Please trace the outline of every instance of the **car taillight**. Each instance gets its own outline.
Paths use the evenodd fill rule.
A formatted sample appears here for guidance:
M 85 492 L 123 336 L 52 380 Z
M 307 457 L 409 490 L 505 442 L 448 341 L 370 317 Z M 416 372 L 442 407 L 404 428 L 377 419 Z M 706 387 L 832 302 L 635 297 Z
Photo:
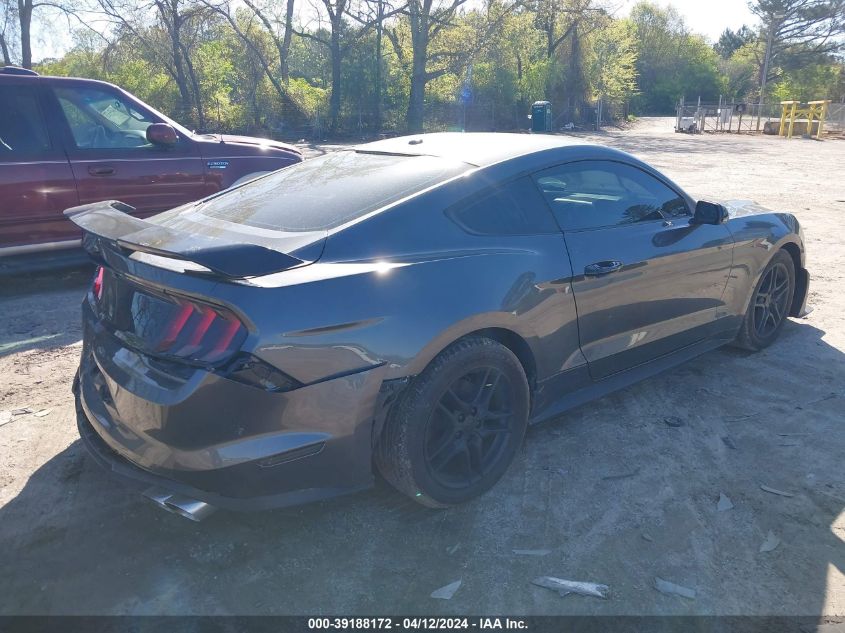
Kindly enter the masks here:
M 104 270 L 102 266 L 98 266 L 96 270 L 92 286 L 92 292 L 96 300 L 98 301 L 102 298 L 103 284 Z
M 201 363 L 216 363 L 232 355 L 239 347 L 246 335 L 246 328 L 234 314 L 223 308 L 180 298 L 176 302 L 176 308 L 162 328 L 153 352 L 155 353 Z
M 153 288 L 105 267 L 100 267 L 96 272 L 89 297 L 94 314 L 103 326 L 123 342 L 126 346 L 152 356 L 182 361 L 193 364 L 219 366 L 230 360 L 241 347 L 248 333 L 246 325 L 231 310 L 205 301 L 187 297 L 165 289 Z

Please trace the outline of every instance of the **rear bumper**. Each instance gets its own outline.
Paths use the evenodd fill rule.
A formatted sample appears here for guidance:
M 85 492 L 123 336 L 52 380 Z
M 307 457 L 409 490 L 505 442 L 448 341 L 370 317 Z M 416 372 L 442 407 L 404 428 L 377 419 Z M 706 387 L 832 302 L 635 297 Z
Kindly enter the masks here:
M 98 465 L 118 478 L 148 486 L 154 486 L 161 489 L 205 502 L 215 507 L 235 511 L 256 511 L 304 504 L 336 496 L 353 493 L 368 488 L 372 484 L 365 484 L 355 487 L 315 488 L 244 498 L 226 496 L 192 486 L 175 479 L 153 473 L 137 466 L 111 449 L 97 432 L 79 405 L 79 399 L 77 396 L 77 426 L 83 443 L 89 454 Z
M 87 331 L 80 368 L 74 386 L 78 427 L 83 443 L 96 462 L 114 474 L 232 510 L 255 510 L 293 505 L 357 491 L 372 486 L 372 435 L 374 414 L 384 368 L 378 367 L 282 393 L 270 393 L 205 372 L 165 389 L 155 383 L 155 376 L 150 368 L 143 369 L 143 359 L 122 347 L 117 352 Z

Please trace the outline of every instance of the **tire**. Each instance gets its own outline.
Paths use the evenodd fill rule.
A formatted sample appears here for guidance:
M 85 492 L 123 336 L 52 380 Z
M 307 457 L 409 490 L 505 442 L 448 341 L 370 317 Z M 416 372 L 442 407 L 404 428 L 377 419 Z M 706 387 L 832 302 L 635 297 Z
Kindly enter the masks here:
M 772 258 L 764 270 L 750 298 L 748 308 L 735 343 L 739 347 L 753 351 L 760 351 L 775 341 L 787 319 L 792 302 L 795 289 L 795 271 L 793 259 L 786 251 L 780 250 Z M 761 327 L 761 323 L 765 323 L 766 327 Z
M 415 378 L 390 413 L 375 451 L 376 465 L 386 480 L 395 488 L 423 505 L 442 508 L 465 502 L 486 492 L 505 474 L 522 442 L 527 425 L 530 397 L 529 386 L 521 363 L 509 349 L 490 339 L 472 336 L 457 342 L 439 354 L 420 375 Z

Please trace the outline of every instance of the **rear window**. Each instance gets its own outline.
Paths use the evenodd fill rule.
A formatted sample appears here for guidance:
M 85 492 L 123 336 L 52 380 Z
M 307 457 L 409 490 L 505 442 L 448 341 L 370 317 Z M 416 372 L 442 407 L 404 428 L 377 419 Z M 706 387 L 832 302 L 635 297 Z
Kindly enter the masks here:
M 437 157 L 384 155 L 342 151 L 305 161 L 217 196 L 200 205 L 196 210 L 203 215 L 233 223 L 288 232 L 305 232 L 331 229 L 471 169 L 470 165 Z

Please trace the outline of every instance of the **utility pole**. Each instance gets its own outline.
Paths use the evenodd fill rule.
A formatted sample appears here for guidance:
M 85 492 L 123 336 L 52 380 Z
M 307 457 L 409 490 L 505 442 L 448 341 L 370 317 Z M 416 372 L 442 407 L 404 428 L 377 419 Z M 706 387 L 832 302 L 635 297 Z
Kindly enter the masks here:
M 756 127 L 756 131 L 760 131 L 760 123 L 766 85 L 770 61 L 773 36 L 775 28 L 775 19 L 780 16 L 771 15 L 769 29 L 765 51 L 760 93 L 758 105 L 758 113 Z
M 382 42 L 383 32 L 384 10 L 383 0 L 378 0 L 377 9 L 376 48 L 375 91 L 375 98 L 374 126 L 376 134 L 380 134 L 382 129 L 382 66 L 383 62 L 382 55 Z

